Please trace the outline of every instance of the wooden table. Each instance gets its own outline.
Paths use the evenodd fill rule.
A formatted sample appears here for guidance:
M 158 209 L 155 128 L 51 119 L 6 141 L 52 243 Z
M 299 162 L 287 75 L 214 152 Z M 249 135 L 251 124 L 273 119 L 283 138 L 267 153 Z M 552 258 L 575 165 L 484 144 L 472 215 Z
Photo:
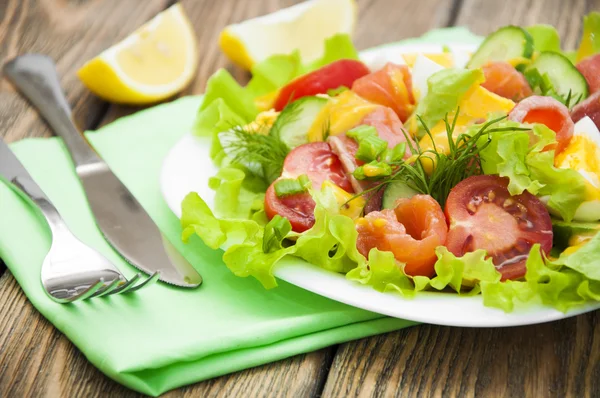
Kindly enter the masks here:
M 549 324 L 501 329 L 469 329 L 423 325 L 396 332 L 344 344 L 200 383 L 170 392 L 165 396 L 359 396 L 583 396 L 600 397 L 600 313 L 595 312 Z M 83 63 L 131 32 L 154 15 L 172 4 L 172 0 L 0 0 L 0 62 L 25 52 L 42 52 L 54 57 L 75 116 L 83 128 L 94 129 L 138 109 L 108 104 L 95 97 L 82 86 L 74 73 Z M 107 378 L 85 360 L 83 355 L 31 306 L 8 270 L 0 278 L 0 397 L 47 396 L 134 396 L 138 395 Z M 565 48 L 575 48 L 582 28 L 581 17 L 592 10 L 600 10 L 600 0 L 358 0 L 360 12 L 355 38 L 359 49 L 422 34 L 432 28 L 460 25 L 467 26 L 478 34 L 487 34 L 502 25 L 548 23 L 558 28 Z M 218 50 L 217 37 L 222 28 L 228 24 L 269 12 L 294 3 L 290 0 L 183 0 L 183 4 L 194 24 L 199 40 L 201 60 L 197 78 L 184 94 L 201 93 L 209 76 L 220 66 L 226 67 L 242 80 L 248 77 L 231 65 Z M 5 80 L 0 80 L 0 133 L 8 141 L 35 136 L 50 136 L 50 132 L 38 116 Z

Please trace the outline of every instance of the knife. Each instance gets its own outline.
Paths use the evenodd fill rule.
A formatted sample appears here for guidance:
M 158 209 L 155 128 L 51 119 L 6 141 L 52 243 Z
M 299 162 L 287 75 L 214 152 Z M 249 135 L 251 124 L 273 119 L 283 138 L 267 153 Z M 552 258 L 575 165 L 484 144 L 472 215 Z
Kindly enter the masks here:
M 187 262 L 171 261 L 166 249 L 171 247 L 148 214 L 124 184 L 119 180 L 81 132 L 74 125 L 70 107 L 61 89 L 54 63 L 49 57 L 39 54 L 27 54 L 17 57 L 4 65 L 4 74 L 15 86 L 38 110 L 56 134 L 63 139 L 74 163 L 75 170 L 81 182 L 96 223 L 107 241 L 126 261 L 147 274 L 160 273 L 159 280 L 173 285 L 192 288 L 200 285 L 202 281 L 200 274 Z

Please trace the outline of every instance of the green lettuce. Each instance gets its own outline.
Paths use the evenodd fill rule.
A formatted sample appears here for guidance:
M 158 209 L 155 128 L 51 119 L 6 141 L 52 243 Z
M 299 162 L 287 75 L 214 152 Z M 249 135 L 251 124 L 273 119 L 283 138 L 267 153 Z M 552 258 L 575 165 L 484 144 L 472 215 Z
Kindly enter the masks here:
M 338 214 L 340 208 L 330 187 L 312 193 L 315 203 L 315 223 L 312 228 L 302 233 L 288 232 L 285 237 L 296 239 L 296 244 L 286 247 L 282 244 L 273 244 L 273 228 L 276 217 L 265 226 L 253 219 L 249 220 L 229 218 L 217 218 L 197 193 L 193 192 L 187 195 L 182 204 L 182 241 L 187 242 L 192 235 L 197 234 L 210 248 L 226 247 L 223 257 L 224 264 L 237 276 L 243 277 L 254 276 L 267 290 L 278 285 L 273 274 L 273 268 L 280 259 L 287 255 L 293 255 L 328 270 L 345 273 L 366 261 L 356 248 L 357 233 L 352 219 Z M 264 252 L 267 246 L 275 249 Z M 265 244 L 265 235 L 269 244 Z
M 358 54 L 349 36 L 345 34 L 337 34 L 326 40 L 322 57 L 310 63 L 304 64 L 301 59 L 298 50 L 286 55 L 274 55 L 252 67 L 252 77 L 247 86 L 242 87 L 227 70 L 221 68 L 208 79 L 203 100 L 198 112 L 193 130 L 194 134 L 200 136 L 213 137 L 213 143 L 211 149 L 211 156 L 215 163 L 220 165 L 225 156 L 218 138 L 218 133 L 228 130 L 235 126 L 245 125 L 254 120 L 259 112 L 255 101 L 258 97 L 273 93 L 293 79 L 301 75 L 312 71 L 340 59 L 358 59 Z
M 526 28 L 527 32 L 532 36 L 535 50 L 540 52 L 545 51 L 561 52 L 560 37 L 557 31 L 553 26 L 545 24 L 538 24 Z
M 554 151 L 542 151 L 547 145 L 555 142 L 555 133 L 542 124 L 536 124 L 528 131 L 516 130 L 524 126 L 518 123 L 509 121 L 499 123 L 496 127 L 504 129 L 516 128 L 511 131 L 498 131 L 491 134 L 491 143 L 480 152 L 484 174 L 498 174 L 510 179 L 508 190 L 513 195 L 517 195 L 526 190 L 535 195 L 548 197 L 548 206 L 561 216 L 565 221 L 570 221 L 581 203 L 585 200 L 585 182 L 582 176 L 574 170 L 568 169 L 561 169 L 554 167 Z
M 482 250 L 468 253 L 460 258 L 448 251 L 446 247 L 441 246 L 436 249 L 437 260 L 434 266 L 436 273 L 434 278 L 422 276 L 409 277 L 402 272 L 403 264 L 396 261 L 392 253 L 388 252 L 382 252 L 375 248 L 369 252 L 369 261 L 358 266 L 347 274 L 347 278 L 365 285 L 370 285 L 380 292 L 396 292 L 407 298 L 413 298 L 416 292 L 426 290 L 436 290 L 441 291 L 449 287 L 460 295 L 475 295 L 481 291 L 480 286 L 481 282 L 499 283 L 501 275 L 495 268 L 490 258 L 486 259 L 486 253 Z
M 236 165 L 232 165 L 220 169 L 215 176 L 209 179 L 209 187 L 215 191 L 215 211 L 221 216 L 229 218 L 236 218 L 249 219 L 254 213 L 263 209 L 264 198 L 266 187 L 262 179 L 257 178 L 246 172 L 240 167 Z
M 484 301 L 484 305 L 500 308 L 507 312 L 512 311 L 517 302 L 525 303 L 535 300 L 564 312 L 581 305 L 590 300 L 600 301 L 600 285 L 598 269 L 600 261 L 600 235 L 596 235 L 591 241 L 578 250 L 571 254 L 564 254 L 554 261 L 543 258 L 538 244 L 533 246 L 526 264 L 527 270 L 524 281 L 509 281 L 502 283 L 482 283 L 482 294 Z
M 445 117 L 447 114 L 456 110 L 460 102 L 469 89 L 475 84 L 481 83 L 485 80 L 484 75 L 481 69 L 466 69 L 448 68 L 435 73 L 428 78 L 428 93 L 418 104 L 414 114 L 419 116 L 425 125 L 430 128 Z

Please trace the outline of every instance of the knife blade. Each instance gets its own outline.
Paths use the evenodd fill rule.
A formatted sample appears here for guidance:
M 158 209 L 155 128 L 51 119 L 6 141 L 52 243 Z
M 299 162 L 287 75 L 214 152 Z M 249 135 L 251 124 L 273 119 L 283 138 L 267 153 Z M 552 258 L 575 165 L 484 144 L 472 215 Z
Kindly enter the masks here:
M 74 124 L 71 115 L 71 110 L 61 88 L 53 61 L 48 57 L 38 54 L 27 54 L 14 59 L 3 66 L 5 75 L 38 110 L 56 134 L 62 137 L 71 156 L 97 225 L 107 241 L 127 262 L 149 275 L 159 270 L 161 281 L 181 287 L 198 287 L 202 282 L 201 276 L 188 262 L 172 261 L 165 250 L 171 245 L 162 235 L 153 220 L 125 185 L 121 182 Z

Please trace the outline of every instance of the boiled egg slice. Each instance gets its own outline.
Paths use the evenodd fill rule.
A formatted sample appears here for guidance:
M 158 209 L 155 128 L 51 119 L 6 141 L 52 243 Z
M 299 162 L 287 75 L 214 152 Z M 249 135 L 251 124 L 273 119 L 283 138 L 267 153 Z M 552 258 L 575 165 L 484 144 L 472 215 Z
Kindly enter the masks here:
M 575 170 L 580 173 L 586 182 L 586 200 L 580 206 L 575 213 L 574 220 L 591 222 L 600 220 L 600 132 L 592 120 L 588 117 L 584 117 L 574 125 L 574 134 L 568 146 L 560 153 L 555 157 L 555 165 L 559 168 L 569 168 Z

